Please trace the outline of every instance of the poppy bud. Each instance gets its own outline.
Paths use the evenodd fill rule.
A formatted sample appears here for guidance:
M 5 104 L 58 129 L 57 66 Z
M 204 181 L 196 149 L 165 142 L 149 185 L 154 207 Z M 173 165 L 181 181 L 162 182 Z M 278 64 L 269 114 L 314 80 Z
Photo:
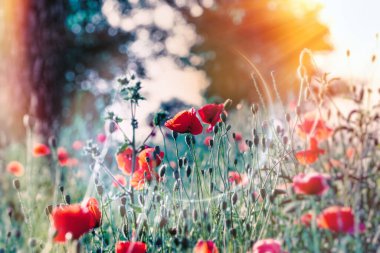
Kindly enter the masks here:
M 234 205 L 237 203 L 238 197 L 238 196 L 236 192 L 234 193 L 233 194 L 231 198 L 232 202 L 233 206 Z
M 128 237 L 128 224 L 126 223 L 124 224 L 123 224 L 122 228 L 122 232 L 124 236 L 124 237 Z
M 190 135 L 186 135 L 185 140 L 186 144 L 189 146 L 191 146 L 192 141 L 191 140 L 191 136 Z
M 231 99 L 227 99 L 224 103 L 224 107 L 225 109 L 229 109 L 232 104 L 232 100 Z
M 227 228 L 230 228 L 232 224 L 232 221 L 230 219 L 226 219 L 225 223 Z
M 120 199 L 122 205 L 125 205 L 127 200 L 126 196 L 122 196 Z
M 254 143 L 255 147 L 258 147 L 259 143 L 259 136 L 255 135 L 254 138 Z
M 235 228 L 231 228 L 230 231 L 229 231 L 232 237 L 236 238 L 237 234 L 237 232 Z
M 211 148 L 214 146 L 214 140 L 212 139 L 210 139 L 209 144 Z
M 20 181 L 18 179 L 14 179 L 13 182 L 13 186 L 18 192 L 20 189 Z
M 284 135 L 283 140 L 284 145 L 287 145 L 288 141 L 288 137 L 286 135 L 285 137 Z
M 190 177 L 191 173 L 191 169 L 190 164 L 188 167 L 187 165 L 186 173 L 187 177 Z
M 214 189 L 214 184 L 212 181 L 210 184 L 210 192 L 212 193 Z
M 229 131 L 231 129 L 231 125 L 227 125 L 226 130 L 227 131 Z
M 236 159 L 234 159 L 234 165 L 236 166 L 238 162 L 238 160 Z
M 212 227 L 210 223 L 207 223 L 206 228 L 209 233 L 211 233 L 212 229 Z
M 98 194 L 101 196 L 103 195 L 104 189 L 102 185 L 97 185 L 96 189 Z
M 215 134 L 217 134 L 219 129 L 219 128 L 216 124 L 213 128 L 214 135 Z
M 196 209 L 194 209 L 192 215 L 193 221 L 196 222 L 198 218 L 198 213 Z
M 173 130 L 172 135 L 173 139 L 176 140 L 178 136 L 178 132 L 174 131 Z
M 126 209 L 124 205 L 120 205 L 119 208 L 119 212 L 121 217 L 125 217 L 126 213 Z
M 189 245 L 189 240 L 185 237 L 184 236 L 181 242 L 182 249 L 187 249 Z
M 54 148 L 57 148 L 57 142 L 55 137 L 54 136 L 50 136 L 52 137 L 49 137 L 48 141 L 50 146 Z
M 208 170 L 210 175 L 212 174 L 213 170 L 213 168 L 209 168 Z
M 165 165 L 161 166 L 161 168 L 159 170 L 159 175 L 161 178 L 164 177 L 166 170 L 166 165 Z
M 12 208 L 8 208 L 8 212 L 7 213 L 9 218 L 11 218 L 13 213 L 13 209 Z
M 227 121 L 227 117 L 225 113 L 221 113 L 220 116 L 220 117 L 223 123 L 224 122 L 225 123 Z
M 221 205 L 223 211 L 224 209 L 224 212 L 227 208 L 227 202 L 225 201 L 223 201 Z
M 181 169 L 183 165 L 183 161 L 182 158 L 179 158 L 178 161 L 178 165 Z
M 65 195 L 65 201 L 68 205 L 69 204 L 71 203 L 71 199 L 70 195 Z
M 267 149 L 266 148 L 266 139 L 264 136 L 262 139 L 263 150 Z
M 173 179 L 174 177 L 177 181 L 180 177 L 180 175 L 178 170 L 176 168 L 173 172 Z
M 36 239 L 32 238 L 31 237 L 28 241 L 29 246 L 32 248 L 34 248 L 37 244 L 37 243 Z
M 260 194 L 263 199 L 266 197 L 266 190 L 263 188 L 260 189 Z
M 186 165 L 187 165 L 188 161 L 186 157 L 183 157 L 183 164 Z
M 161 216 L 159 219 L 159 226 L 161 229 L 165 227 L 168 223 L 168 219 L 165 217 Z
M 288 113 L 286 113 L 285 118 L 287 122 L 290 122 L 291 118 L 290 114 Z

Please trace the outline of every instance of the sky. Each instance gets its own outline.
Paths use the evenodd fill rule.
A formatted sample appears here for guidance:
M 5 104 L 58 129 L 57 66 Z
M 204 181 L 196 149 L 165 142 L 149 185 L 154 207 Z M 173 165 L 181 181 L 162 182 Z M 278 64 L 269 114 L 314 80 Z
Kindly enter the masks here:
M 376 81 L 380 81 L 380 73 L 376 73 L 379 67 L 377 61 L 373 64 L 371 61 L 372 56 L 379 53 L 379 42 L 375 35 L 380 32 L 380 0 L 315 0 L 323 3 L 324 7 L 321 12 L 321 20 L 329 26 L 330 30 L 330 39 L 336 49 L 332 52 L 324 55 L 318 55 L 317 60 L 318 64 L 323 68 L 339 75 L 346 75 L 353 78 L 372 82 L 371 86 L 377 86 Z M 350 59 L 347 61 L 346 52 L 349 48 L 350 52 Z

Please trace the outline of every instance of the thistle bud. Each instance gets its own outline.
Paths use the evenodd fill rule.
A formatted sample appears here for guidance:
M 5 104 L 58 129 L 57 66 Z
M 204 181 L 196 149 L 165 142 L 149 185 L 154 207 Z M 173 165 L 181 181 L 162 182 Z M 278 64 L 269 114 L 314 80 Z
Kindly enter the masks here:
M 18 179 L 14 179 L 13 181 L 13 185 L 14 189 L 16 189 L 18 192 L 20 189 L 20 181 Z

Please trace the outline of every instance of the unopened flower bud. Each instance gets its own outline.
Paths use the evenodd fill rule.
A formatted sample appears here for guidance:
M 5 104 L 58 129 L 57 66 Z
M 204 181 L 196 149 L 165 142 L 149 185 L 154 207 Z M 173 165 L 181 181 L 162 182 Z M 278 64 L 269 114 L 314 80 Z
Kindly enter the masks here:
M 28 243 L 31 248 L 34 248 L 37 244 L 37 243 L 36 239 L 32 238 L 29 238 Z
M 194 222 L 196 222 L 198 218 L 198 213 L 196 209 L 194 209 L 192 213 L 192 217 Z
M 231 129 L 231 125 L 229 123 L 226 127 L 226 131 L 229 131 Z
M 186 144 L 189 146 L 191 146 L 192 141 L 191 140 L 191 136 L 190 135 L 186 135 L 185 140 Z
M 102 185 L 97 185 L 96 189 L 98 194 L 101 196 L 103 195 L 104 191 L 104 189 Z
M 291 118 L 290 114 L 288 113 L 286 113 L 285 118 L 287 122 L 290 122 Z
M 255 147 L 258 147 L 259 143 L 259 136 L 255 135 L 254 138 L 254 143 Z
M 219 130 L 218 124 L 217 126 L 216 124 L 213 128 L 214 135 L 215 134 L 217 134 Z
M 166 170 L 166 165 L 165 165 L 161 166 L 161 168 L 159 170 L 159 175 L 161 178 L 164 177 Z
M 190 177 L 191 173 L 192 169 L 191 171 L 191 166 L 189 166 L 191 165 L 187 166 L 186 173 L 187 177 Z
M 69 204 L 71 203 L 71 199 L 70 195 L 65 195 L 65 201 L 68 205 Z
M 120 205 L 119 208 L 119 212 L 121 217 L 125 217 L 126 213 L 126 209 L 124 205 Z
M 179 158 L 178 160 L 178 164 L 179 168 L 182 168 L 183 164 L 183 162 L 182 158 Z
M 225 211 L 227 208 L 227 202 L 225 201 L 223 201 L 221 207 L 223 208 L 221 209 Z
M 236 192 L 234 192 L 231 198 L 232 203 L 234 206 L 237 202 L 238 198 L 238 196 Z
M 122 196 L 120 199 L 122 205 L 125 205 L 127 200 L 126 196 Z
M 214 140 L 212 139 L 210 139 L 209 143 L 210 147 L 213 147 L 214 145 Z
M 220 115 L 220 117 L 223 123 L 224 121 L 224 124 L 227 120 L 227 117 L 225 113 L 222 112 Z
M 232 237 L 236 238 L 237 234 L 237 230 L 235 228 L 231 228 L 230 231 L 229 231 Z
M 13 186 L 17 191 L 20 190 L 20 181 L 18 179 L 14 179 L 13 182 Z
M 176 169 L 174 170 L 173 171 L 173 178 L 177 180 L 180 178 L 180 174 L 178 170 Z
M 224 109 L 227 109 L 225 110 L 229 109 L 232 104 L 232 100 L 231 99 L 227 99 L 224 103 Z

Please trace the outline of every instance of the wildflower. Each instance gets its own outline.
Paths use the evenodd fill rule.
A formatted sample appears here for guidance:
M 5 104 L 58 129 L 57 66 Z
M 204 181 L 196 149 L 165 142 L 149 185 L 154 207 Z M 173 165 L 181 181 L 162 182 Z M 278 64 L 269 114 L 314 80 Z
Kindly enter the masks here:
M 237 142 L 241 142 L 243 139 L 242 134 L 240 133 L 233 133 L 233 139 Z
M 311 138 L 310 141 L 310 149 L 305 150 L 297 152 L 295 155 L 299 163 L 303 165 L 309 165 L 315 163 L 319 157 L 320 154 L 324 154 L 325 151 L 324 150 L 319 148 L 317 140 L 313 138 Z
M 66 163 L 67 168 L 68 167 L 72 167 L 70 168 L 78 166 L 79 162 L 78 159 L 74 158 L 69 158 Z
M 38 157 L 45 156 L 50 154 L 50 149 L 47 145 L 39 143 L 34 146 L 33 153 L 34 157 Z
M 212 146 L 211 145 L 211 141 L 213 140 L 213 137 L 211 136 L 207 136 L 204 140 L 204 145 L 208 147 Z
M 147 245 L 143 242 L 137 242 L 123 241 L 118 241 L 115 246 L 115 252 L 118 253 L 146 253 L 147 251 Z
M 293 178 L 293 187 L 296 193 L 296 194 L 315 195 L 321 195 L 325 193 L 329 188 L 328 182 L 329 178 L 329 176 L 319 173 L 314 172 L 307 174 L 301 173 L 297 175 Z
M 98 202 L 93 198 L 89 198 L 80 204 L 75 204 L 57 207 L 53 209 L 51 217 L 52 221 L 52 226 L 57 232 L 54 238 L 55 242 L 66 242 L 66 235 L 69 234 L 72 239 L 78 239 L 84 234 L 88 232 L 95 227 L 99 226 L 101 219 L 101 213 L 98 206 Z
M 327 229 L 333 232 L 339 232 L 353 234 L 358 230 L 355 227 L 355 217 L 353 212 L 351 208 L 349 207 L 332 206 L 323 210 L 321 214 L 317 217 L 317 223 L 319 228 Z M 359 232 L 363 232 L 365 229 L 365 224 L 359 224 Z
M 6 168 L 7 172 L 8 172 L 13 175 L 17 177 L 20 177 L 24 175 L 24 167 L 20 162 L 16 161 L 12 161 L 8 163 Z
M 101 143 L 104 143 L 106 140 L 106 135 L 102 133 L 99 133 L 97 136 L 97 141 Z
M 133 149 L 129 147 L 121 151 L 122 152 L 117 153 L 116 158 L 118 166 L 118 167 L 124 174 L 129 175 L 131 174 L 132 170 L 132 165 Z M 137 157 L 136 159 L 135 166 L 135 171 L 138 163 Z
M 199 240 L 195 246 L 193 250 L 193 253 L 217 253 L 219 252 L 218 249 L 213 241 L 211 241 Z
M 230 171 L 228 174 L 228 181 L 236 186 L 240 186 L 238 185 L 244 186 L 248 185 L 248 178 L 246 174 L 247 173 L 240 173 L 236 171 Z
M 62 166 L 67 166 L 70 158 L 68 153 L 66 149 L 62 147 L 59 147 L 57 151 L 57 153 L 58 163 Z
M 285 253 L 281 248 L 281 244 L 278 240 L 272 239 L 262 239 L 264 240 L 260 240 L 255 243 L 252 250 L 252 253 Z
M 117 174 L 116 176 L 115 174 L 115 179 L 116 179 L 118 183 L 114 182 L 112 182 L 112 185 L 117 188 L 118 186 L 119 188 L 119 184 L 123 186 L 124 187 L 125 187 L 127 183 L 125 177 L 123 175 L 119 174 Z
M 322 141 L 328 139 L 333 133 L 333 129 L 329 128 L 326 124 L 324 120 L 320 119 L 317 120 L 312 117 L 308 117 L 299 125 L 297 131 L 301 138 L 305 139 L 309 135 L 319 141 Z
M 78 140 L 77 140 L 73 142 L 72 147 L 74 150 L 81 150 L 83 147 L 84 146 L 82 142 Z
M 165 122 L 165 126 L 170 129 L 176 132 L 181 133 L 190 133 L 194 135 L 197 135 L 201 133 L 203 129 L 201 124 L 199 120 L 196 115 L 196 112 L 194 108 L 190 108 L 192 109 L 186 111 L 182 111 L 178 113 L 171 119 Z
M 221 121 L 221 113 L 222 113 L 224 109 L 224 105 L 222 104 L 207 104 L 198 110 L 198 112 L 203 122 L 210 125 L 208 130 L 211 131 L 211 130 L 216 124 L 217 123 Z

